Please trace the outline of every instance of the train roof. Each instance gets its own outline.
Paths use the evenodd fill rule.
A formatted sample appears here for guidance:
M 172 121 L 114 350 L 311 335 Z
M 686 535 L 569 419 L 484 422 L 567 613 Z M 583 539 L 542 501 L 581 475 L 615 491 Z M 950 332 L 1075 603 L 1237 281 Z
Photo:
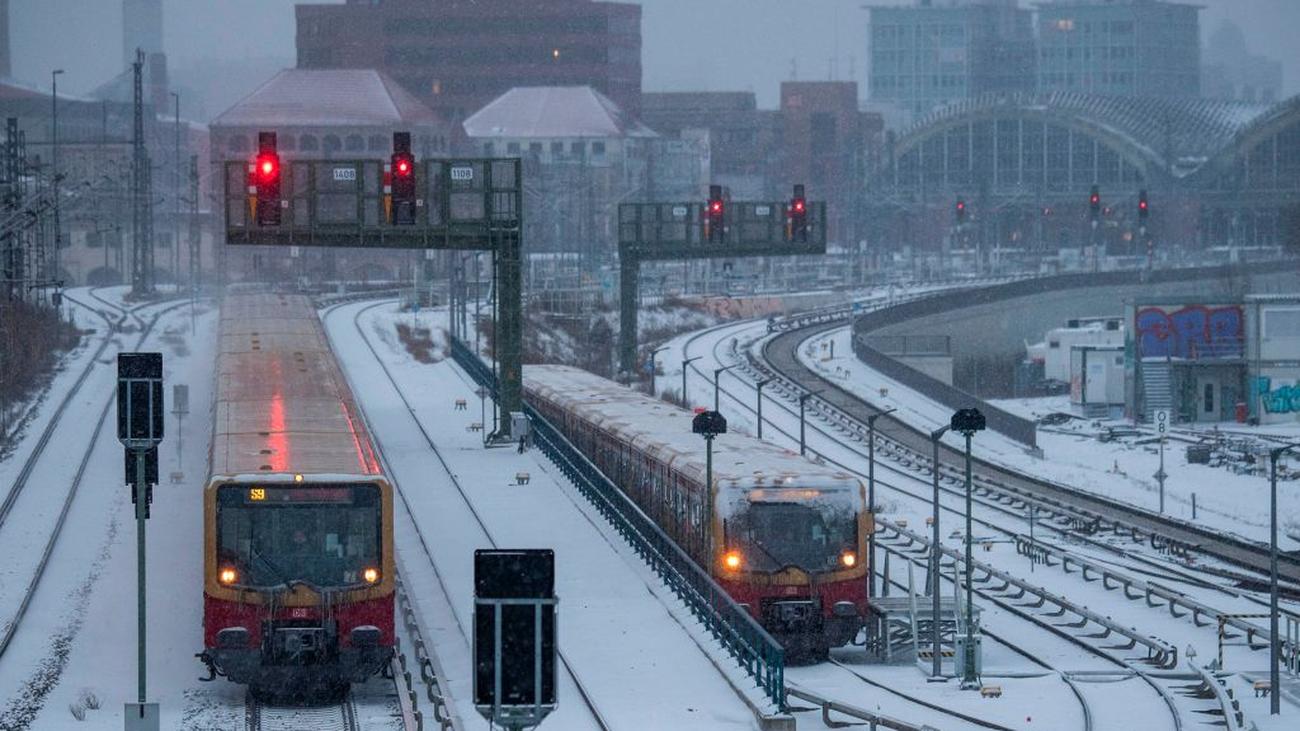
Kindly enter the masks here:
M 228 295 L 223 302 L 220 328 L 211 469 L 214 476 L 232 477 L 253 475 L 298 474 L 317 476 L 378 476 L 380 472 L 371 439 L 360 417 L 352 395 L 332 353 L 314 306 L 303 296 L 271 294 Z
M 639 448 L 652 453 L 673 468 L 703 483 L 706 469 L 703 438 L 690 430 L 694 413 L 579 369 L 561 365 L 532 365 L 524 368 L 525 389 L 595 424 Z M 731 431 L 714 440 L 714 476 L 719 492 L 734 492 L 737 499 L 775 502 L 829 500 L 860 505 L 864 497 L 862 483 L 856 475 L 820 464 L 768 442 Z

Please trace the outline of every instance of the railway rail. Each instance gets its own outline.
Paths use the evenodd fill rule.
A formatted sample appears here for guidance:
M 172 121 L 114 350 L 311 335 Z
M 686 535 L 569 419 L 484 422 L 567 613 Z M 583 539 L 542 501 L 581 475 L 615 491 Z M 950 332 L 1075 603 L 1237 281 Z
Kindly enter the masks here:
M 361 316 L 369 310 L 392 302 L 386 299 L 358 310 L 352 320 L 352 324 L 361 337 L 387 381 L 398 396 L 406 413 L 460 496 L 464 506 L 488 543 L 494 547 L 498 545 L 496 539 L 473 504 L 459 478 L 446 462 L 437 446 L 418 417 L 413 406 L 375 347 L 370 336 L 360 324 Z M 594 700 L 564 655 L 563 650 L 557 650 L 560 665 L 573 683 L 594 727 L 602 731 L 609 731 L 610 727 Z M 411 519 L 410 523 L 418 538 L 424 557 L 442 584 L 442 575 L 417 520 Z M 395 485 L 408 516 L 411 515 L 409 503 L 401 487 Z M 465 622 L 456 614 L 455 620 L 462 635 L 469 636 L 465 631 Z M 324 320 L 338 310 L 335 306 L 321 315 Z M 384 461 L 382 441 L 376 438 L 377 447 Z
M 1036 505 L 1044 514 L 1074 523 L 1082 531 L 1110 531 L 1144 537 L 1175 553 L 1200 553 L 1264 575 L 1270 566 L 1268 546 L 1236 536 L 1226 535 L 1195 524 L 1160 515 L 1019 472 L 977 457 L 974 461 L 974 474 L 982 487 Z M 762 362 L 755 358 L 750 364 L 797 393 L 819 392 L 812 400 L 866 434 L 866 419 L 882 411 L 815 372 L 799 361 L 798 350 L 804 341 L 843 326 L 852 315 L 851 309 L 792 318 L 777 325 L 781 331 L 764 344 Z M 882 416 L 876 432 L 889 432 L 889 438 L 927 462 L 930 446 L 928 434 L 891 414 Z M 1292 583 L 1300 582 L 1300 557 L 1283 553 L 1279 562 L 1280 577 Z M 964 456 L 955 448 L 942 443 L 939 458 L 944 469 L 954 472 L 961 467 Z
M 1171 696 L 1192 686 L 1170 686 L 1165 681 L 1187 683 L 1190 674 L 1175 672 L 1178 652 L 1172 645 L 1116 623 L 993 568 L 976 563 L 978 592 L 986 599 L 1019 614 L 1095 653 L 1125 664 L 1125 672 L 1138 675 L 1160 693 L 1175 720 L 1175 729 L 1182 726 Z M 981 524 L 1012 536 L 1023 552 L 1042 553 L 1041 559 L 1067 569 L 1072 564 L 1087 582 L 1101 580 L 1108 590 L 1124 587 L 1129 599 L 1144 599 L 1150 607 L 1166 601 L 1173 617 L 1189 616 L 1199 627 L 1207 623 L 1199 620 L 1225 614 L 1176 592 L 1135 578 L 1103 562 L 1091 560 L 1041 540 L 1033 541 L 992 521 L 978 520 Z M 921 480 L 917 472 L 929 470 L 929 465 L 909 454 L 903 457 L 904 466 L 889 464 L 890 453 L 877 450 L 877 484 L 907 492 L 906 488 L 881 478 L 881 471 Z M 1211 583 L 1162 562 L 1147 559 L 1151 570 L 1177 574 L 1175 578 L 1240 597 L 1244 593 Z M 822 429 L 813 418 L 809 427 L 841 442 L 863 441 L 866 435 L 847 431 L 845 425 L 832 420 Z M 925 539 L 882 520 L 882 525 L 906 546 L 921 545 L 919 552 L 928 555 L 929 547 Z M 1006 497 L 987 491 L 981 505 L 1023 519 L 1024 513 L 1007 505 Z M 1154 668 L 1139 673 L 1126 664 L 1136 659 L 1115 656 L 1115 651 L 1128 651 L 1140 645 L 1146 649 L 1146 657 L 1135 660 Z M 1238 713 L 1233 700 L 1232 707 L 1212 704 L 1196 711 L 1220 717 Z M 1252 639 L 1262 628 L 1229 618 L 1229 624 Z M 944 492 L 958 495 L 960 482 L 955 474 L 943 474 Z M 1092 716 L 1072 674 L 1061 674 L 1084 705 L 1086 718 Z M 813 454 L 857 473 L 862 472 L 812 448 Z M 904 555 L 901 545 L 881 542 L 882 549 Z M 748 403 L 723 387 L 721 391 L 742 405 Z M 1210 687 L 1200 684 L 1193 695 L 1205 696 Z M 1027 605 L 1041 611 L 1043 616 L 1035 618 L 1027 611 Z M 770 421 L 767 427 L 797 439 Z M 911 492 L 918 499 L 928 504 L 930 498 Z M 955 562 L 960 560 L 955 551 L 948 551 Z M 1055 621 L 1068 613 L 1071 621 Z M 916 550 L 905 558 L 916 561 Z M 718 327 L 691 338 L 692 342 Z M 1065 534 L 1069 527 L 1053 526 Z M 1118 549 L 1103 543 L 1096 543 L 1113 551 Z M 942 509 L 959 512 L 945 505 Z
M 362 731 L 350 694 L 335 704 L 312 707 L 292 706 L 279 706 L 265 702 L 248 693 L 245 700 L 245 725 L 247 731 L 340 731 Z
M 32 475 L 45 460 L 52 459 L 66 464 L 68 454 L 61 451 L 55 454 L 50 451 L 52 436 L 57 432 L 69 404 L 75 400 L 86 381 L 113 340 L 113 333 L 128 319 L 134 320 L 141 328 L 134 347 L 140 347 L 148 338 L 162 315 L 180 307 L 182 303 L 175 303 L 158 310 L 147 323 L 138 314 L 138 310 L 159 303 L 148 303 L 124 310 L 96 296 L 92 290 L 91 295 L 112 309 L 120 309 L 117 320 L 99 312 L 111 330 L 97 348 L 95 353 L 60 403 L 19 473 L 4 503 L 0 507 L 0 530 L 21 497 Z M 39 557 L 17 607 L 0 632 L 0 660 L 4 657 L 23 621 L 44 575 L 55 547 L 62 534 L 66 520 L 83 480 L 92 455 L 97 445 L 109 412 L 115 401 L 109 397 L 99 412 L 92 434 L 78 461 L 76 470 L 61 503 Z M 76 304 L 96 312 L 95 308 L 70 298 Z

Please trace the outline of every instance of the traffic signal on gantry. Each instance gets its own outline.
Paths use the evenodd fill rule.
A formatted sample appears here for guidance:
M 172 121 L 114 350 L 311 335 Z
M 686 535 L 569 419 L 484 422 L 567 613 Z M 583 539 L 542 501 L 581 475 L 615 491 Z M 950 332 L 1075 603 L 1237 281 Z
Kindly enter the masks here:
M 793 192 L 793 196 L 789 204 L 787 238 L 792 241 L 807 241 L 808 231 L 808 205 L 803 184 L 795 184 Z
M 282 168 L 277 149 L 276 132 L 259 132 L 258 153 L 250 167 L 249 184 L 249 192 L 254 206 L 253 216 L 258 226 L 279 226 L 281 222 L 281 188 Z
M 410 133 L 398 132 L 393 134 L 393 152 L 389 167 L 389 178 L 391 194 L 391 220 L 394 225 L 414 225 L 416 221 L 417 178 L 415 160 L 410 148 Z
M 726 219 L 726 204 L 723 198 L 721 185 L 711 185 L 708 199 L 706 205 L 704 224 L 704 239 L 711 242 L 720 242 L 724 239 Z

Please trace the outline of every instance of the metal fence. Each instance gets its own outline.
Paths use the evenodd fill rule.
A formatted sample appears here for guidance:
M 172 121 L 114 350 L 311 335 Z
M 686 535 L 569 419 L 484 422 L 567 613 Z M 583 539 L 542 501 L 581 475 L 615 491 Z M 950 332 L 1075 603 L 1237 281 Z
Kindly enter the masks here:
M 674 593 L 680 597 L 709 633 L 755 681 L 761 690 L 778 709 L 785 710 L 784 649 L 700 567 L 620 490 L 535 409 L 525 404 L 524 409 L 532 424 L 534 443 L 603 515 Z M 451 346 L 452 357 L 477 383 L 495 397 L 496 381 L 489 367 L 461 342 L 453 338 Z

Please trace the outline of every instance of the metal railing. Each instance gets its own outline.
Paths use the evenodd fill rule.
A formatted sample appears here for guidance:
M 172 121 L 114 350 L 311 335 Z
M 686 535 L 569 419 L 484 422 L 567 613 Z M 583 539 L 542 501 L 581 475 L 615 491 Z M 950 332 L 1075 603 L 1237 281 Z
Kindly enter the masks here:
M 755 681 L 764 694 L 778 709 L 785 710 L 784 649 L 659 527 L 650 518 L 537 411 L 525 403 L 524 409 L 532 424 L 534 443 L 600 512 L 675 594 L 681 599 L 709 633 Z M 452 339 L 451 356 L 474 380 L 496 398 L 496 380 L 489 367 L 459 340 Z

